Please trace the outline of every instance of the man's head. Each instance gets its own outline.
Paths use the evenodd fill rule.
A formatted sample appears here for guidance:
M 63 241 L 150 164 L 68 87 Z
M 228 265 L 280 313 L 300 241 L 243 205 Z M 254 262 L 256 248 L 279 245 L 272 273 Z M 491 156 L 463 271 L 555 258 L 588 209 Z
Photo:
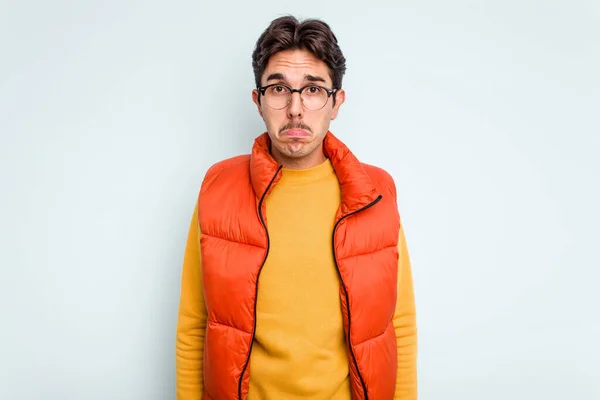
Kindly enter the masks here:
M 338 45 L 336 37 L 326 23 L 313 19 L 300 22 L 294 17 L 288 16 L 275 19 L 258 39 L 252 57 L 252 61 L 257 89 L 253 90 L 253 99 L 265 124 L 272 143 L 271 150 L 274 157 L 284 165 L 296 168 L 308 168 L 316 165 L 323 160 L 322 143 L 331 122 L 337 115 L 339 108 L 346 98 L 342 88 L 342 80 L 345 70 L 345 59 Z M 293 89 L 303 89 L 300 94 Z

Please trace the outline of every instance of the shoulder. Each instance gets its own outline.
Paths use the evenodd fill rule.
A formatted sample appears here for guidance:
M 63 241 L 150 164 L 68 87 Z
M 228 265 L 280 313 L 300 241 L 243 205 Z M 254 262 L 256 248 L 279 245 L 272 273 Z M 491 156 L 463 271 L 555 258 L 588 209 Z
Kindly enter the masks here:
M 369 176 L 377 188 L 385 192 L 392 194 L 394 199 L 396 199 L 396 187 L 395 182 L 392 176 L 385 170 L 379 167 L 364 163 L 361 163 L 362 167 Z
M 250 155 L 246 154 L 229 158 L 218 162 L 212 165 L 207 171 L 202 184 L 202 191 L 204 191 L 215 183 L 234 180 L 234 181 L 247 180 L 249 175 Z

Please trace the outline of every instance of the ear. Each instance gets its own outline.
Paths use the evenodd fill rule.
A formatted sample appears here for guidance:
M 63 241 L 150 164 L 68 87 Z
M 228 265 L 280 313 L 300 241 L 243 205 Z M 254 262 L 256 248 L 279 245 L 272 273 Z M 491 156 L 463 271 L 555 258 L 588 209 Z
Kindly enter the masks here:
M 262 112 L 262 108 L 259 99 L 259 93 L 257 89 L 254 89 L 252 92 L 252 99 L 253 101 L 256 105 L 260 116 L 264 119 L 263 113 Z
M 333 108 L 331 116 L 331 120 L 335 119 L 336 118 L 339 111 L 339 109 L 344 102 L 345 100 L 345 92 L 343 89 L 339 89 L 335 94 L 335 104 Z

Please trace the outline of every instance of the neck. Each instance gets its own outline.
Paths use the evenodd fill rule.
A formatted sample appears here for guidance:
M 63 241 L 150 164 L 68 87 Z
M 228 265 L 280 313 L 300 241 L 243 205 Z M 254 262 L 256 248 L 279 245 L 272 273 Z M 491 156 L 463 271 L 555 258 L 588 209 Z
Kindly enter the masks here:
M 286 169 L 299 170 L 307 169 L 315 167 L 322 164 L 326 159 L 326 158 L 323 152 L 322 143 L 319 147 L 309 154 L 305 156 L 297 158 L 287 157 L 274 149 L 273 148 L 271 152 L 274 159 L 281 165 Z

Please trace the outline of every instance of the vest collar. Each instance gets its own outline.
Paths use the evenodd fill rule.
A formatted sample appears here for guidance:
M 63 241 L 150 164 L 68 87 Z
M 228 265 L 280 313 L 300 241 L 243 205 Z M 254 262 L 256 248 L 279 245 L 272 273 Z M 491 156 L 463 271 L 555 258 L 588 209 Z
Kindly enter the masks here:
M 323 152 L 331 161 L 340 185 L 341 193 L 341 202 L 340 209 L 341 215 L 349 214 L 362 208 L 375 201 L 379 195 L 372 180 L 358 160 L 345 144 L 328 131 L 323 141 Z M 250 172 L 251 182 L 255 192 L 259 197 L 270 194 L 265 192 L 269 189 L 269 193 L 280 179 L 282 166 L 271 156 L 270 151 L 271 141 L 266 131 L 255 139 L 250 159 Z

